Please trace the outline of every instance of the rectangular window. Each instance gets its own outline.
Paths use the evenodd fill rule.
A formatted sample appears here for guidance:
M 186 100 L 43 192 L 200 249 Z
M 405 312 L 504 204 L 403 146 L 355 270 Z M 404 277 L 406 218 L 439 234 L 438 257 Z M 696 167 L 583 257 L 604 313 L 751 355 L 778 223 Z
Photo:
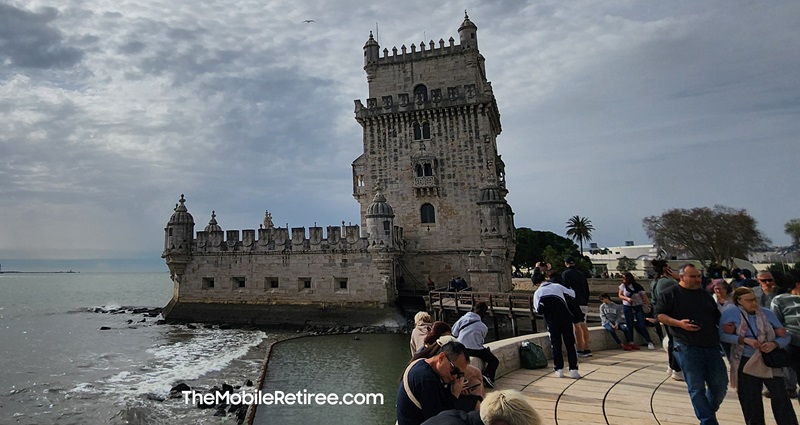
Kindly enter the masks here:
M 213 289 L 214 287 L 214 278 L 212 277 L 206 277 L 202 278 L 202 288 L 205 289 Z
M 335 292 L 348 292 L 348 279 L 346 278 L 335 278 L 334 281 L 334 288 Z
M 266 279 L 265 277 L 266 283 L 265 287 L 268 288 L 275 289 L 279 288 L 279 278 L 275 277 L 267 277 Z
M 303 277 L 302 277 L 298 279 L 298 286 L 299 290 L 307 290 L 312 289 L 312 282 L 311 278 Z
M 234 289 L 239 288 L 245 288 L 246 281 L 245 277 L 233 277 L 232 280 L 232 286 Z

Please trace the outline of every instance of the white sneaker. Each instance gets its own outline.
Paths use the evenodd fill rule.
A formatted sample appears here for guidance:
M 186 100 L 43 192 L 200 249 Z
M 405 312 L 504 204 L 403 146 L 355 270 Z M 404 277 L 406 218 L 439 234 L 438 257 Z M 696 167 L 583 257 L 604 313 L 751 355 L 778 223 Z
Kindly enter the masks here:
M 652 343 L 648 343 L 648 349 L 650 350 L 654 350 L 655 348 L 654 344 Z
M 581 376 L 578 371 L 579 370 L 570 370 L 570 377 L 574 379 L 578 379 L 582 377 Z
M 673 380 L 680 381 L 684 381 L 684 375 L 682 371 L 673 371 L 671 376 Z
M 555 374 L 556 377 L 561 378 L 564 376 L 564 373 L 562 369 L 557 369 L 554 374 Z

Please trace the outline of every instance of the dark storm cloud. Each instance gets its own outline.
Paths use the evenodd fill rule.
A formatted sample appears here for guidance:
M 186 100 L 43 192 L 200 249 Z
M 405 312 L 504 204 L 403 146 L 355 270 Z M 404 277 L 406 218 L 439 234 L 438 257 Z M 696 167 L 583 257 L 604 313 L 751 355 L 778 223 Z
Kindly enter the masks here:
M 4 58 L 10 61 L 11 65 L 26 68 L 67 68 L 79 63 L 83 56 L 83 52 L 76 48 L 67 46 L 61 32 L 48 25 L 58 17 L 57 9 L 49 8 L 42 9 L 39 13 L 23 10 L 4 3 L 0 3 L 0 58 Z

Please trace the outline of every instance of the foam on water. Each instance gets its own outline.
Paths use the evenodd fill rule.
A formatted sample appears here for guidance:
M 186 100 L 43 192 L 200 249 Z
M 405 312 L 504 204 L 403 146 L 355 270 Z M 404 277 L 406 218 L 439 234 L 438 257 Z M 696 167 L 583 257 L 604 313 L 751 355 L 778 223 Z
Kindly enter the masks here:
M 171 342 L 145 350 L 152 357 L 147 366 L 132 365 L 133 369 L 120 372 L 106 379 L 102 383 L 108 392 L 128 398 L 149 394 L 167 396 L 171 388 L 178 382 L 197 379 L 210 372 L 222 370 L 234 360 L 246 355 L 250 349 L 261 343 L 268 336 L 261 331 L 224 330 L 197 329 L 192 332 L 192 337 L 185 341 Z

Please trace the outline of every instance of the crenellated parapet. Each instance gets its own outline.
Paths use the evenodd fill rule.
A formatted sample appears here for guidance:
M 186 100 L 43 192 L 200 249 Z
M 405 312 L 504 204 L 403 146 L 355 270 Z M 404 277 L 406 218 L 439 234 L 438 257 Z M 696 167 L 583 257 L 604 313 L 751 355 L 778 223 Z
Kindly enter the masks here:
M 381 225 L 380 233 L 374 228 L 372 236 L 368 233 L 363 234 L 359 225 L 348 225 L 321 227 L 274 227 L 270 212 L 266 212 L 264 224 L 259 229 L 231 230 L 223 230 L 217 221 L 216 211 L 212 211 L 211 219 L 203 231 L 197 231 L 194 238 L 194 222 L 185 205 L 185 200 L 182 196 L 166 229 L 164 258 L 176 258 L 177 253 L 186 257 L 180 261 L 187 262 L 189 257 L 195 254 L 227 252 L 234 253 L 278 253 L 297 252 L 316 253 L 351 251 L 366 251 L 372 249 L 401 251 L 404 245 L 402 227 L 392 225 L 390 221 Z M 376 208 L 376 217 L 383 217 L 382 209 Z M 384 203 L 383 208 L 391 213 L 391 207 Z
M 364 250 L 369 247 L 369 241 L 367 237 L 361 235 L 360 226 L 356 225 L 347 226 L 329 226 L 324 233 L 322 227 L 311 227 L 307 229 L 305 227 L 258 229 L 216 231 L 208 232 L 199 230 L 193 244 L 195 253 L 231 252 L 251 252 L 249 253 L 299 251 Z
M 414 112 L 440 108 L 452 108 L 477 106 L 483 109 L 490 108 L 496 109 L 495 102 L 490 83 L 487 82 L 482 93 L 476 84 L 457 85 L 430 89 L 430 96 L 422 96 L 422 93 L 400 93 L 383 95 L 379 98 L 367 98 L 365 106 L 360 99 L 354 100 L 356 119 L 362 119 L 372 116 Z

